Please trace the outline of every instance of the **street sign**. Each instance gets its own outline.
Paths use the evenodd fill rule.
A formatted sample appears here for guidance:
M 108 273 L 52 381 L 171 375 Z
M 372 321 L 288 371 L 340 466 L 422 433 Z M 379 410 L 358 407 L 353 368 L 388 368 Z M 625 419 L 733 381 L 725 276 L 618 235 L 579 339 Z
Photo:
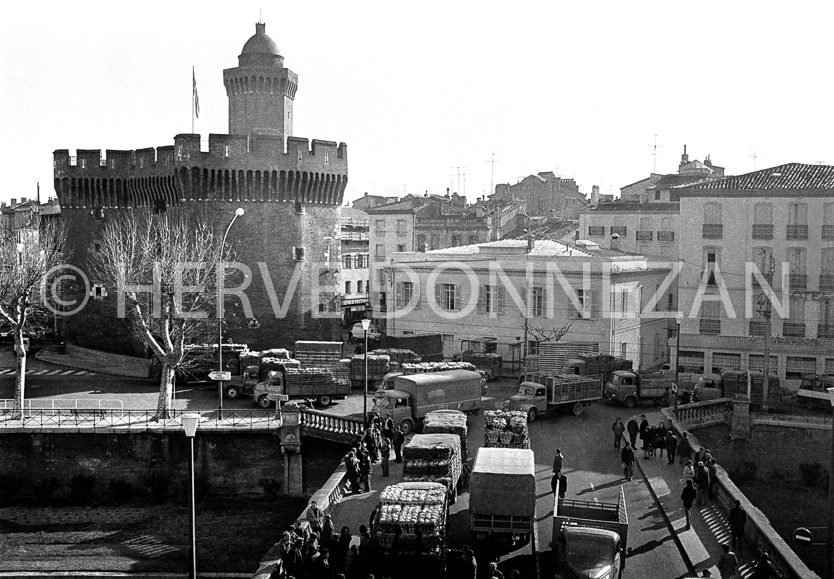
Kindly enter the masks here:
M 212 371 L 209 375 L 209 379 L 216 381 L 227 381 L 231 380 L 231 371 Z
M 799 545 L 812 546 L 819 546 L 826 545 L 825 534 L 828 528 L 824 527 L 809 527 L 811 528 L 800 527 L 795 530 L 793 536 L 794 541 Z

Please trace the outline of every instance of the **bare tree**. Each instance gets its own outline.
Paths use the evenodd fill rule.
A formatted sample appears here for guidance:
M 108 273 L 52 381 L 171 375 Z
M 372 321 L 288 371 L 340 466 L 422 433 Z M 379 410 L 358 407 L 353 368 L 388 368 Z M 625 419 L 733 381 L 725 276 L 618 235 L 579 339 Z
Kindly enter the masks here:
M 64 231 L 59 227 L 52 224 L 39 228 L 35 227 L 6 232 L 0 239 L 0 319 L 9 324 L 13 332 L 17 371 L 15 383 L 14 417 L 22 416 L 25 398 L 25 380 L 27 353 L 24 341 L 25 335 L 34 328 L 38 318 L 43 319 L 46 308 L 42 288 L 46 287 L 47 277 L 63 260 Z
M 532 336 L 539 342 L 557 342 L 565 336 L 571 328 L 573 324 L 568 322 L 560 327 L 539 326 L 527 325 L 526 330 L 527 334 Z
M 101 251 L 93 256 L 92 271 L 95 278 L 108 286 L 116 288 L 119 315 L 129 316 L 135 336 L 145 343 L 162 364 L 159 395 L 155 420 L 168 418 L 176 371 L 183 363 L 189 344 L 206 341 L 215 322 L 221 236 L 205 223 L 189 223 L 187 219 L 136 211 L 107 223 L 102 234 Z

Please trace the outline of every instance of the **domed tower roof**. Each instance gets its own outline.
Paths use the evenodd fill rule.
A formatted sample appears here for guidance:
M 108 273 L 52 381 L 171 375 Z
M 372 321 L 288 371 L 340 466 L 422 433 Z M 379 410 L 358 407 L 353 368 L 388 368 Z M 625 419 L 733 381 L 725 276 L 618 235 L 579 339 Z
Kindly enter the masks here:
M 256 23 L 256 33 L 251 37 L 246 42 L 239 57 L 239 66 L 266 66 L 283 67 L 283 57 L 280 53 L 274 40 L 265 34 L 265 23 Z

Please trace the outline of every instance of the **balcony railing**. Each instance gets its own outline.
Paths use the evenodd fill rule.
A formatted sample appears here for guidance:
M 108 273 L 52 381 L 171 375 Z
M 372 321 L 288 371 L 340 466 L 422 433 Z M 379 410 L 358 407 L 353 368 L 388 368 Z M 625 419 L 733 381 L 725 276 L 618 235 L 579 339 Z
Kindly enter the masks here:
M 674 241 L 675 236 L 674 235 L 674 231 L 657 231 L 657 241 Z
M 788 225 L 786 231 L 786 239 L 808 239 L 808 225 Z
M 702 334 L 712 334 L 710 335 L 720 334 L 721 330 L 721 319 L 699 319 L 700 326 L 699 333 Z
M 636 241 L 653 241 L 653 231 L 636 231 Z
M 823 225 L 822 228 L 821 235 L 822 239 L 834 239 L 834 225 Z
M 790 322 L 783 322 L 782 335 L 786 337 L 797 337 L 802 338 L 806 337 L 806 323 Z
M 829 339 L 834 339 L 834 325 L 824 324 L 818 325 L 817 336 L 818 338 Z
M 807 289 L 807 274 L 789 274 L 789 286 L 791 290 L 803 289 Z
M 752 239 L 773 239 L 773 224 L 754 224 L 752 227 Z
M 605 236 L 605 226 L 588 226 L 588 236 Z
M 704 224 L 702 230 L 702 238 L 707 239 L 723 239 L 723 224 Z

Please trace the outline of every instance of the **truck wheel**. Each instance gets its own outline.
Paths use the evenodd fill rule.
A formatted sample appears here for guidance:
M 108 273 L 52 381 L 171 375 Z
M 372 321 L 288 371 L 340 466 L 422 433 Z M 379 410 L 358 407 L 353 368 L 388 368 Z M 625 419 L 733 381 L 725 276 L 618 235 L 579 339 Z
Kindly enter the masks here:
M 636 406 L 637 401 L 635 397 L 631 396 L 630 396 L 625 399 L 625 406 L 628 408 L 632 408 Z
M 236 386 L 230 386 L 225 389 L 225 394 L 228 399 L 233 399 L 237 398 L 240 394 L 240 389 Z
M 538 412 L 536 408 L 530 408 L 527 414 L 527 418 L 528 422 L 534 422 L 538 416 Z
M 414 422 L 410 419 L 403 419 L 400 424 L 400 428 L 403 434 L 404 435 L 408 435 L 414 431 Z
M 271 407 L 272 403 L 272 401 L 268 398 L 266 394 L 265 394 L 263 395 L 262 395 L 258 398 L 257 403 L 260 408 L 267 409 Z
M 319 405 L 324 407 L 329 406 L 332 402 L 332 398 L 328 395 L 323 395 L 319 396 L 318 401 Z
M 583 413 L 584 409 L 584 405 L 580 402 L 578 402 L 573 405 L 572 411 L 575 416 L 579 416 Z

